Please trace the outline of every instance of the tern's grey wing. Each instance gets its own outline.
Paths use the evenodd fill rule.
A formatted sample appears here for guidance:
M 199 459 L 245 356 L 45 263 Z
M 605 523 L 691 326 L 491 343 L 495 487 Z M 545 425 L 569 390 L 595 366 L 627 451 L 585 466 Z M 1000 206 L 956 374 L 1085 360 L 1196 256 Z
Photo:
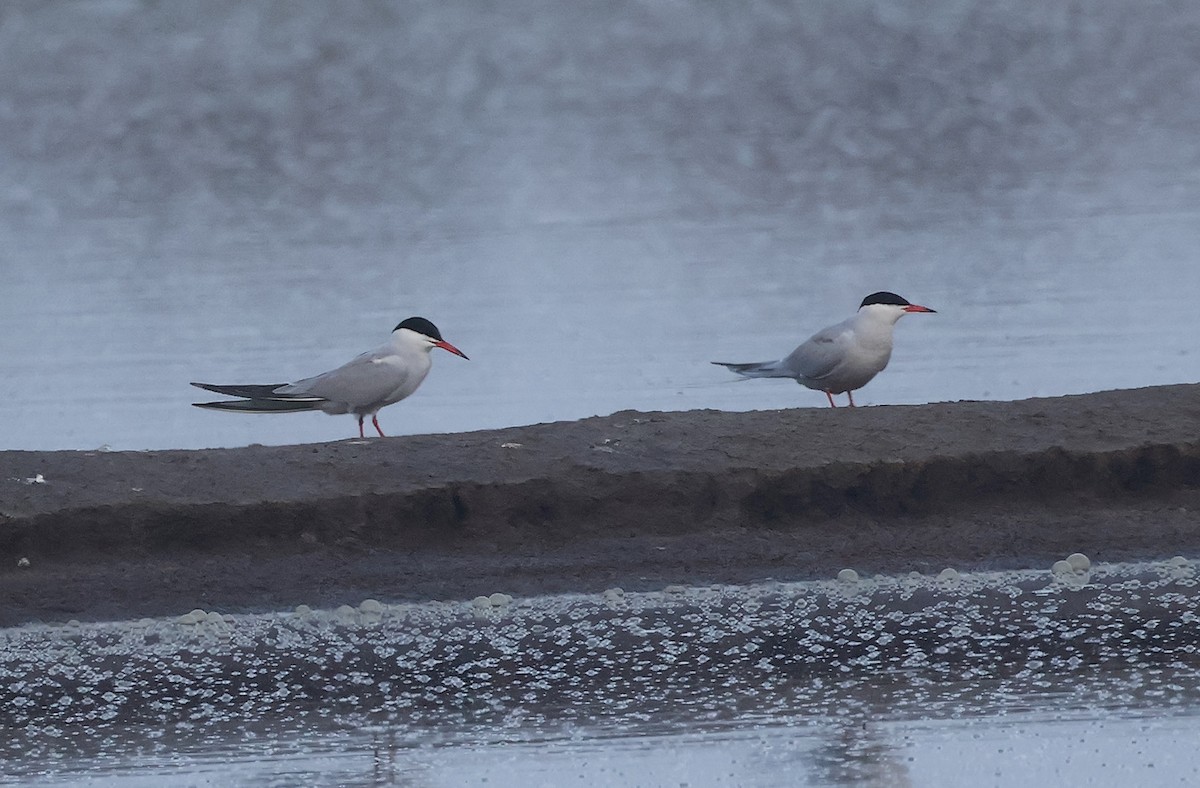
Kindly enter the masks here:
M 412 392 L 425 376 L 418 366 L 403 363 L 399 357 L 385 352 L 373 351 L 359 356 L 341 367 L 281 388 L 278 393 L 291 395 L 300 394 L 318 397 L 337 403 L 345 403 L 350 409 L 382 406 L 397 401 Z
M 851 337 L 850 325 L 848 321 L 820 330 L 798 347 L 784 360 L 783 365 L 809 380 L 819 380 L 828 376 L 844 360 Z

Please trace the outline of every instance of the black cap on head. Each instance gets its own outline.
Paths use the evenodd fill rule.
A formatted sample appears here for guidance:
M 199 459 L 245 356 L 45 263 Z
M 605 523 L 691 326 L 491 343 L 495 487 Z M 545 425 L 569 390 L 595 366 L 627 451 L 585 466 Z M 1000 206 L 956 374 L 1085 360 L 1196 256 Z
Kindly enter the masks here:
M 394 330 L 407 329 L 429 337 L 442 342 L 443 338 L 436 326 L 428 320 L 422 317 L 411 317 L 398 324 Z
M 860 309 L 868 305 L 875 304 L 881 304 L 901 306 L 909 306 L 910 302 L 896 294 L 885 291 L 880 291 L 867 296 L 860 305 Z

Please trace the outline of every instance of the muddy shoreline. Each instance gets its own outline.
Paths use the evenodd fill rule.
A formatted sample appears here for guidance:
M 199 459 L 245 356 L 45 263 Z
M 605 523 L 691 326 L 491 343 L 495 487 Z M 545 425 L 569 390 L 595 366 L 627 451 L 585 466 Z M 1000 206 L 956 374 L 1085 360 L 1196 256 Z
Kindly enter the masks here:
M 277 447 L 151 452 L 0 452 L 0 627 L 35 620 L 89 620 L 183 613 L 195 607 L 230 612 L 388 600 L 459 599 L 499 591 L 515 594 L 570 591 L 830 576 L 847 565 L 867 573 L 1041 566 L 1077 550 L 1097 560 L 1148 559 L 1200 554 L 1200 385 L 1181 385 L 1022 401 L 753 412 L 620 413 L 585 420 L 488 431 Z

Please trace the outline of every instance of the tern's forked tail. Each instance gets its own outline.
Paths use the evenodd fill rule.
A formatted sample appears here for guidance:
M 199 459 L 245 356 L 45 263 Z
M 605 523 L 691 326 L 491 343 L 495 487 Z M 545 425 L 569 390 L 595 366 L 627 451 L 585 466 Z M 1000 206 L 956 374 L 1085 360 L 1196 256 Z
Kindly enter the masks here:
M 319 410 L 322 400 L 259 400 L 241 399 L 198 403 L 192 403 L 196 407 L 208 409 L 252 413 L 300 412 Z
M 244 398 L 235 400 L 198 403 L 192 403 L 197 407 L 209 409 L 256 413 L 296 412 L 318 410 L 326 400 L 322 398 L 305 395 L 294 395 L 276 394 L 276 390 L 289 384 L 265 384 L 221 385 L 192 382 L 193 386 L 217 393 Z
M 716 365 L 723 366 L 734 372 L 747 378 L 758 377 L 795 377 L 792 373 L 782 368 L 780 359 L 775 361 L 746 363 L 710 362 Z

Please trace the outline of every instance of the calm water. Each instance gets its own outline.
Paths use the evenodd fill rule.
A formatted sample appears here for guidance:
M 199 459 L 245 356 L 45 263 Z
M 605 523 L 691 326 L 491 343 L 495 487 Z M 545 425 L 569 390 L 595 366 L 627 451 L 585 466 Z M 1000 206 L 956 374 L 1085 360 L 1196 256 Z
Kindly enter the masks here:
M 1104 0 L 1073 11 L 1028 0 L 994 3 L 942 0 L 906 12 L 889 3 L 699 5 L 628 0 L 589 6 L 523 0 L 484 7 L 474 2 L 315 5 L 110 1 L 48 3 L 12 1 L 0 8 L 0 374 L 0 448 L 194 447 L 332 440 L 352 435 L 353 420 L 313 414 L 255 418 L 195 410 L 189 381 L 276 382 L 323 371 L 380 342 L 402 317 L 429 316 L 472 361 L 440 354 L 422 391 L 381 417 L 392 434 L 496 427 L 637 409 L 817 407 L 824 398 L 782 380 L 737 384 L 707 361 L 773 359 L 822 326 L 848 315 L 867 292 L 889 288 L 940 311 L 904 319 L 892 367 L 861 394 L 862 403 L 907 403 L 966 398 L 1017 398 L 1200 379 L 1194 294 L 1200 287 L 1200 52 L 1194 45 L 1200 5 Z
M 172 619 L 0 629 L 0 783 L 151 785 L 693 786 L 1194 785 L 1200 778 L 1200 653 L 1196 561 L 1177 558 L 1165 562 L 1032 571 L 902 576 L 733 587 L 670 587 L 661 592 L 604 594 L 391 605 L 368 600 L 355 607 L 249 616 L 197 611 Z

